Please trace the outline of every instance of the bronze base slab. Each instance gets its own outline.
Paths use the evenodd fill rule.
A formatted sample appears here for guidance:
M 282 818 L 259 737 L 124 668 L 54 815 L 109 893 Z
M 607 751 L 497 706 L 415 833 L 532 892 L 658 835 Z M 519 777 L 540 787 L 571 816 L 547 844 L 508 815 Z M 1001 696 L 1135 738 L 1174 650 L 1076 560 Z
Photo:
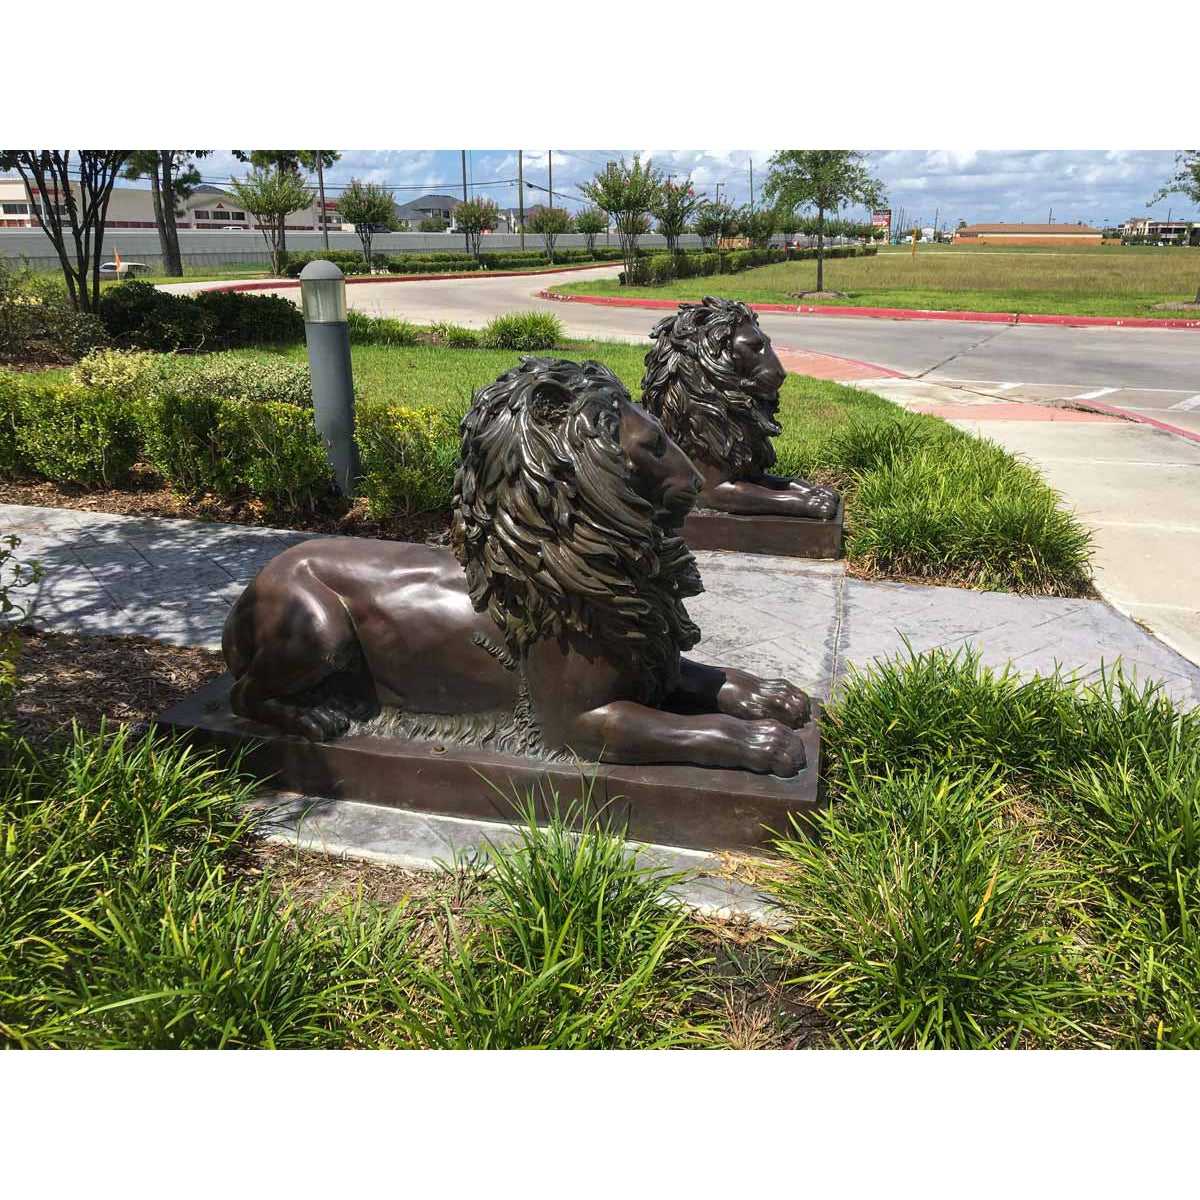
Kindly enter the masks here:
M 329 743 L 314 743 L 235 716 L 229 706 L 230 677 L 225 674 L 167 711 L 158 720 L 159 728 L 187 734 L 201 744 L 246 750 L 245 767 L 278 788 L 321 797 L 352 800 L 442 815 L 506 822 L 517 816 L 513 801 L 533 793 L 540 818 L 545 817 L 555 791 L 563 810 L 589 792 L 588 812 L 603 811 L 631 840 L 703 850 L 724 850 L 760 853 L 771 849 L 771 834 L 792 832 L 791 814 L 801 820 L 821 805 L 819 706 L 814 700 L 814 719 L 802 730 L 809 766 L 793 779 L 683 765 L 636 765 L 550 762 L 453 744 L 351 735 Z
M 838 558 L 842 555 L 844 507 L 840 504 L 836 516 L 828 520 L 783 516 L 744 515 L 705 510 L 691 513 L 684 522 L 682 536 L 691 550 L 719 550 L 809 558 Z

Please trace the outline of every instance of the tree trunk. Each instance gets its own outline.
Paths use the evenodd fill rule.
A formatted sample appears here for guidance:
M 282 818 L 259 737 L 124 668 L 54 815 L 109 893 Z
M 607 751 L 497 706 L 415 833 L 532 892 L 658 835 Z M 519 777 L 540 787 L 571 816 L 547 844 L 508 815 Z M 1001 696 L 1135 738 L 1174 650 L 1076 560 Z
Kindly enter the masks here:
M 153 207 L 156 227 L 160 243 L 160 254 L 162 258 L 164 274 L 171 274 L 168 268 L 169 260 L 169 245 L 167 236 L 163 211 L 160 171 L 161 162 L 160 157 L 162 152 L 158 151 L 150 175 Z
M 816 289 L 819 293 L 824 290 L 823 275 L 824 231 L 824 208 L 818 205 L 817 250 L 817 276 Z
M 164 247 L 164 272 L 171 277 L 182 277 L 184 273 L 182 263 L 175 212 L 175 200 L 173 175 L 174 151 L 160 151 L 162 167 L 162 226 L 160 232 L 160 238 Z

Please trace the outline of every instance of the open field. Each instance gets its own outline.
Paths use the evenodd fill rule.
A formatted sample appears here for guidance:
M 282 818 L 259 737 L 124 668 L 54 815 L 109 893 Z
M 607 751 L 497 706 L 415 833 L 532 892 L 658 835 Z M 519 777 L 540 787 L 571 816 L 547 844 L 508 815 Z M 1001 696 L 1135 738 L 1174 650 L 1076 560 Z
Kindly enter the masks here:
M 1154 308 L 1157 304 L 1192 300 L 1200 283 L 1200 248 L 1086 247 L 1072 249 L 935 246 L 920 245 L 914 259 L 908 247 L 887 247 L 871 258 L 828 260 L 825 265 L 825 288 L 847 293 L 847 297 L 811 302 L 853 306 L 1108 316 L 1171 316 L 1171 311 Z M 816 262 L 804 261 L 756 268 L 736 275 L 690 279 L 653 287 L 622 288 L 615 280 L 592 280 L 556 286 L 553 290 L 564 294 L 700 300 L 706 293 L 758 303 L 797 303 L 794 294 L 816 287 Z

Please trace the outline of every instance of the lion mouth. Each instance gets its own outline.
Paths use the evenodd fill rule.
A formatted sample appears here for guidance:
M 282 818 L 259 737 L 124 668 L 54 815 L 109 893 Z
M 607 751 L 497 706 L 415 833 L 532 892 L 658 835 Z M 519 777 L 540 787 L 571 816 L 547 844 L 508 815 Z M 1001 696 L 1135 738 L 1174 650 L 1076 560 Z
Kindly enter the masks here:
M 673 527 L 682 523 L 694 506 L 699 494 L 697 489 L 688 488 L 667 490 L 663 495 L 659 511 L 664 523 Z

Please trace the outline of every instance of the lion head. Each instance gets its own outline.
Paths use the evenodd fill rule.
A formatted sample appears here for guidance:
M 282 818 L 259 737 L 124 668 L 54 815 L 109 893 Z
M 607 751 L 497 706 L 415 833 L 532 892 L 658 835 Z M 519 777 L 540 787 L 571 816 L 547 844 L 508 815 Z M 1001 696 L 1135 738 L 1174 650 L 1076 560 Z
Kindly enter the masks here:
M 777 459 L 770 439 L 782 432 L 776 417 L 779 406 L 779 389 L 787 375 L 752 309 L 737 301 L 708 297 L 700 304 L 683 303 L 677 312 L 659 321 L 650 334 L 655 344 L 645 358 L 646 368 L 642 384 L 644 405 L 661 420 L 668 433 L 694 461 L 718 466 L 730 480 L 752 478 L 767 471 Z
M 461 464 L 456 478 L 451 545 L 465 571 L 473 607 L 490 614 L 517 660 L 529 646 L 540 639 L 581 637 L 637 664 L 642 684 L 641 703 L 658 704 L 675 684 L 680 652 L 694 646 L 700 635 L 682 600 L 703 590 L 694 560 L 676 531 L 695 501 L 702 478 L 655 417 L 633 403 L 622 383 L 602 364 L 525 356 L 521 364 L 477 392 L 462 424 Z

